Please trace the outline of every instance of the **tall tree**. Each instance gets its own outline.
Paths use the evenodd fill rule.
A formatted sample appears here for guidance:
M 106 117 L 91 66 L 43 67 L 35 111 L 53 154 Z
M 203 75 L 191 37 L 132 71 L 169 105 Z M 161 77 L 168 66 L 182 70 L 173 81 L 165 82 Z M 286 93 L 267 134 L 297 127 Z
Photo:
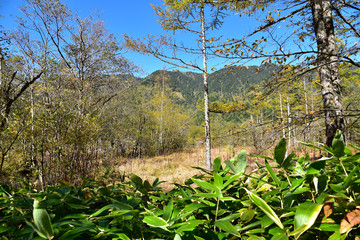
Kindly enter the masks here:
M 359 67 L 357 56 L 360 49 L 357 43 L 360 36 L 357 27 L 360 22 L 358 18 L 359 14 L 359 1 L 307 0 L 292 0 L 290 1 L 267 1 L 267 8 L 262 9 L 267 12 L 261 20 L 262 24 L 242 39 L 231 40 L 223 45 L 223 49 L 216 50 L 221 55 L 236 60 L 237 64 L 240 60 L 263 59 L 263 63 L 269 63 L 274 62 L 285 67 L 291 64 L 298 66 L 291 79 L 297 79 L 297 76 L 310 72 L 316 69 L 322 86 L 323 111 L 326 129 L 326 144 L 330 146 L 337 129 L 344 130 L 345 124 L 340 84 L 339 67 L 339 62 L 349 62 Z M 230 10 L 238 11 L 237 5 L 239 1 L 233 2 L 222 2 Z M 346 44 L 341 45 L 337 42 L 337 38 L 346 38 Z M 270 85 L 276 88 L 282 85 L 272 81 Z M 285 28 L 292 30 L 281 31 Z
M 206 169 L 210 170 L 212 168 L 211 153 L 210 119 L 209 112 L 208 66 L 208 50 L 213 47 L 212 43 L 215 39 L 209 36 L 210 31 L 220 26 L 223 15 L 220 7 L 214 2 L 202 1 L 164 0 L 164 7 L 158 6 L 154 6 L 155 11 L 159 19 L 160 23 L 165 30 L 178 31 L 184 31 L 193 34 L 195 43 L 202 43 L 199 48 L 187 46 L 182 42 L 177 42 L 172 38 L 168 36 L 160 36 L 160 38 L 155 40 L 153 36 L 143 40 L 135 39 L 125 35 L 127 44 L 129 48 L 140 53 L 152 55 L 165 62 L 178 67 L 190 69 L 202 72 L 203 76 L 204 94 L 205 137 L 206 157 Z M 181 53 L 196 57 L 202 56 L 202 64 L 199 64 L 195 61 L 187 61 L 188 56 L 181 55 Z M 208 18 L 205 14 L 209 12 L 212 14 Z M 164 48 L 171 51 L 165 52 Z
M 312 0 L 311 3 L 313 26 L 316 39 L 318 52 L 317 53 L 317 62 L 316 62 L 322 88 L 322 96 L 324 109 L 326 132 L 326 145 L 331 146 L 337 129 L 344 131 L 345 127 L 345 123 L 343 113 L 342 97 L 340 85 L 339 64 L 339 53 L 336 44 L 335 28 L 334 24 L 332 11 L 333 11 L 332 5 L 330 0 Z

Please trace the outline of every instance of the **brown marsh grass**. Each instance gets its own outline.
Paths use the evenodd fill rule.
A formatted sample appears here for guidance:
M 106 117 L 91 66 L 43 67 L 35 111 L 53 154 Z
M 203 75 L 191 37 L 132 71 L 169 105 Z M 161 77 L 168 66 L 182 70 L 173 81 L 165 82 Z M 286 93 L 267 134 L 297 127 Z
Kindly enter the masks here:
M 165 190 L 169 190 L 173 188 L 173 183 L 184 184 L 184 181 L 195 175 L 204 173 L 200 170 L 192 167 L 198 167 L 205 168 L 205 148 L 189 148 L 179 152 L 177 152 L 166 155 L 149 158 L 121 159 L 116 160 L 113 164 L 117 173 L 126 175 L 133 172 L 144 180 L 147 179 L 151 184 L 157 177 L 162 181 L 167 181 L 160 186 Z M 220 157 L 224 167 L 224 161 L 231 159 L 235 155 L 239 153 L 241 149 L 235 149 L 227 147 L 218 147 L 212 149 L 212 159 Z M 254 160 L 248 157 L 247 171 L 251 171 L 257 168 L 257 166 Z M 251 153 L 253 149 L 245 149 L 247 153 Z M 264 163 L 262 159 L 258 159 L 260 163 Z

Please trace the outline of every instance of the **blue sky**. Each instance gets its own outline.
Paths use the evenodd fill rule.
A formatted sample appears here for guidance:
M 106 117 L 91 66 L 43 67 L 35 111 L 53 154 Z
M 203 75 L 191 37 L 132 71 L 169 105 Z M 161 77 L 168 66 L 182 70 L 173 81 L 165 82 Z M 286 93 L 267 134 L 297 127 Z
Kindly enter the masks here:
M 74 0 L 62 0 L 67 4 L 69 8 L 76 12 L 82 17 L 89 15 L 92 11 L 97 10 L 101 12 L 100 19 L 104 21 L 107 29 L 121 40 L 124 33 L 133 37 L 144 37 L 150 34 L 156 35 L 165 34 L 173 34 L 168 32 L 163 31 L 159 23 L 150 4 L 160 5 L 163 1 L 159 0 Z M 225 23 L 221 29 L 217 34 L 229 37 L 238 37 L 249 32 L 255 28 L 255 22 L 245 18 L 240 19 L 238 16 L 231 16 Z M 24 1 L 20 0 L 0 0 L 0 15 L 4 16 L 0 19 L 0 23 L 6 29 L 12 30 L 17 25 L 14 21 L 14 16 L 19 16 L 21 13 L 19 9 L 21 5 Z M 135 53 L 127 53 L 124 55 L 142 69 L 147 74 L 162 68 L 166 65 L 168 69 L 171 69 L 171 65 L 167 65 L 159 60 L 151 56 L 145 56 Z M 176 33 L 176 39 L 186 40 L 189 37 L 183 33 Z M 221 60 L 212 60 L 217 64 L 220 69 L 223 65 Z M 210 62 L 210 67 L 212 66 Z

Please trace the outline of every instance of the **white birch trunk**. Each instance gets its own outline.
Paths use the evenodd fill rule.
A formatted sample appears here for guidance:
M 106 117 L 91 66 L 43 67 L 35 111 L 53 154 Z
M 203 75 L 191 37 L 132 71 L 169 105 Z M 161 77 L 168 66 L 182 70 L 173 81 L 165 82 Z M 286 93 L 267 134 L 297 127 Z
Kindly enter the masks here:
M 208 83 L 207 79 L 208 75 L 207 68 L 207 61 L 206 44 L 205 23 L 205 19 L 204 6 L 201 6 L 200 12 L 201 18 L 201 34 L 202 46 L 203 68 L 204 92 L 204 103 L 205 125 L 205 135 L 206 157 L 206 167 L 207 171 L 212 169 L 211 154 L 211 144 L 210 127 L 209 106 L 208 87 Z

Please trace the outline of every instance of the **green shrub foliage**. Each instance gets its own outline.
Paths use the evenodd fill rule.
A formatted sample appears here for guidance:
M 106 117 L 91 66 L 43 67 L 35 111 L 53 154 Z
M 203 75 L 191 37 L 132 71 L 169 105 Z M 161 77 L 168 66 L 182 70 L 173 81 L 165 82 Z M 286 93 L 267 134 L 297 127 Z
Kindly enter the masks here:
M 64 181 L 59 181 L 57 186 L 48 186 L 43 192 L 36 192 L 30 183 L 17 179 L 24 187 L 18 188 L 2 184 L 0 190 L 0 239 L 7 239 L 68 239 L 191 239 L 197 240 L 206 239 L 271 239 L 275 240 L 298 239 L 354 239 L 360 236 L 358 225 L 360 221 L 360 205 L 359 201 L 360 175 L 358 164 L 360 160 L 360 153 L 354 153 L 350 150 L 358 151 L 360 148 L 350 145 L 346 147 L 339 131 L 331 148 L 319 143 L 302 143 L 308 146 L 322 151 L 324 156 L 314 161 L 309 161 L 309 155 L 300 157 L 287 153 L 285 139 L 275 147 L 273 157 L 252 156 L 252 159 L 264 158 L 266 163 L 250 173 L 246 168 L 248 159 L 244 151 L 230 160 L 222 163 L 220 158 L 215 159 L 212 171 L 203 170 L 204 174 L 187 180 L 183 185 L 175 184 L 171 191 L 165 193 L 159 185 L 161 182 L 157 179 L 152 183 L 132 174 L 118 183 L 107 184 L 108 175 L 103 181 L 84 180 L 78 187 Z M 36 217 L 40 209 L 43 216 L 41 226 Z

